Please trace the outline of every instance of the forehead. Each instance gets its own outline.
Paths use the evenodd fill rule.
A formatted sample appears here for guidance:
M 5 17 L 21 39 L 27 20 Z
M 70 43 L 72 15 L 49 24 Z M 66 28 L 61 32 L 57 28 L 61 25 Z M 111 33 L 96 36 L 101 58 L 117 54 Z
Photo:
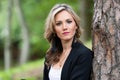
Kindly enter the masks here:
M 67 11 L 65 10 L 62 11 L 56 14 L 55 19 L 55 21 L 60 20 L 69 19 L 73 19 L 72 15 Z

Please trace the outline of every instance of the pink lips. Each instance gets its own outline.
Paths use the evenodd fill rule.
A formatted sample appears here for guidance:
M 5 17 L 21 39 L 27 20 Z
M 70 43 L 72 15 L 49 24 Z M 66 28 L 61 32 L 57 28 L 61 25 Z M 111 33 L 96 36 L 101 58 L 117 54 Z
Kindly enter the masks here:
M 69 34 L 69 32 L 63 32 L 64 35 Z

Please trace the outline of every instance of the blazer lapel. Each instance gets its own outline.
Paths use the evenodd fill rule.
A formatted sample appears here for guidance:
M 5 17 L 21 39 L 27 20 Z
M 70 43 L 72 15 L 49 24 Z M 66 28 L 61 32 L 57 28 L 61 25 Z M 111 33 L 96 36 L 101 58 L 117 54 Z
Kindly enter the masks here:
M 61 80 L 70 80 L 65 76 L 69 75 L 68 71 L 69 73 L 68 69 L 69 70 L 68 68 L 70 67 L 71 61 L 74 57 L 77 49 L 76 47 L 73 47 L 71 51 L 70 52 L 70 53 L 65 62 L 62 70 L 61 76 Z

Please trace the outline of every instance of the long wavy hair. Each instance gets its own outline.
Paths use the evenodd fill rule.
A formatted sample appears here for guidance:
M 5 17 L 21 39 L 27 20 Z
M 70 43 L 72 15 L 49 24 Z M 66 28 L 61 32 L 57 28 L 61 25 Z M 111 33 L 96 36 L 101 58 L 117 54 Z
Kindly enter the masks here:
M 80 26 L 79 27 L 80 23 L 80 19 L 79 16 L 75 13 L 71 6 L 70 6 L 66 4 L 57 4 L 54 6 L 53 7 L 50 12 L 46 20 L 45 27 L 45 31 L 44 36 L 48 41 L 50 43 L 50 47 L 47 51 L 46 55 L 45 64 L 49 66 L 52 64 L 54 64 L 58 62 L 60 58 L 60 54 L 61 55 L 63 50 L 62 46 L 61 41 L 57 35 L 56 34 L 54 28 L 55 22 L 55 18 L 56 14 L 57 14 L 62 11 L 65 10 L 69 13 L 70 13 L 74 20 L 78 28 L 76 30 L 76 34 L 75 32 L 74 39 L 76 39 L 78 41 L 80 37 L 81 33 Z

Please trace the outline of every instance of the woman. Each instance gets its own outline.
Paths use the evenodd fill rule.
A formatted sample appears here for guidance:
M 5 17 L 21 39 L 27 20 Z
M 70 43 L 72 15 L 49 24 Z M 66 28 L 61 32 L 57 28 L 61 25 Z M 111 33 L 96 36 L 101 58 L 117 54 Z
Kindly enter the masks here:
M 80 21 L 79 18 L 70 6 L 66 4 L 56 4 L 51 10 L 48 16 L 46 21 L 45 38 L 49 41 L 50 45 L 50 47 L 47 52 L 45 59 L 44 69 L 43 80 L 90 80 L 91 71 L 92 67 L 92 51 L 91 51 L 81 43 L 79 39 L 81 34 L 80 28 L 79 23 L 80 25 Z

